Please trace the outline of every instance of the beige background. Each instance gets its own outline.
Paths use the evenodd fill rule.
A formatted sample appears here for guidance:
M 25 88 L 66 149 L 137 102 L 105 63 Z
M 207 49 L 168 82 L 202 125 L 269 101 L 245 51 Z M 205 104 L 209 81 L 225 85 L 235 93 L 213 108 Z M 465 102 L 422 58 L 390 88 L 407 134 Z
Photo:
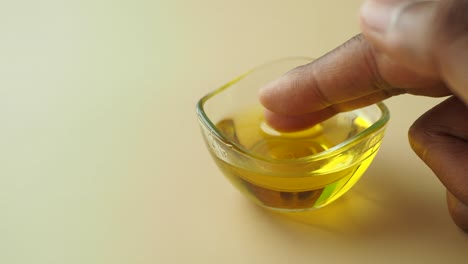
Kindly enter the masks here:
M 255 263 L 464 263 L 468 257 L 468 237 L 453 225 L 447 213 L 443 186 L 412 152 L 407 143 L 407 128 L 417 117 L 441 100 L 402 96 L 387 101 L 392 117 L 382 148 L 374 163 L 354 189 L 334 204 L 311 214 L 306 224 L 272 214 L 251 204 L 230 185 L 216 168 L 203 144 L 197 125 L 194 106 L 201 96 L 255 65 L 276 58 L 294 55 L 320 56 L 359 32 L 357 18 L 360 1 L 316 0 L 277 1 L 271 0 L 217 1 L 213 0 L 55 1 L 18 1 L 0 1 L 0 263 Z

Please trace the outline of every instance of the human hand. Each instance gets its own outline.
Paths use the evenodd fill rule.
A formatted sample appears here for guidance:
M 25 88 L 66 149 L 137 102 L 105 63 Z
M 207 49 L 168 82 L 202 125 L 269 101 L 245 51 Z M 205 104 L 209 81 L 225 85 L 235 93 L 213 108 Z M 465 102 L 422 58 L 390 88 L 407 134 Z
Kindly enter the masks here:
M 468 0 L 420 1 L 394 0 L 372 0 L 365 3 L 361 10 L 361 27 L 363 34 L 357 36 L 331 52 L 309 64 L 294 69 L 275 81 L 261 89 L 259 96 L 262 103 L 268 109 L 265 114 L 268 122 L 274 127 L 281 130 L 295 130 L 313 125 L 330 117 L 337 113 L 354 109 L 375 103 L 390 97 L 404 93 L 428 96 L 451 96 L 441 104 L 428 111 L 415 122 L 409 130 L 409 140 L 413 149 L 424 162 L 429 166 L 447 188 L 447 198 L 449 211 L 456 225 L 468 232 L 468 53 Z

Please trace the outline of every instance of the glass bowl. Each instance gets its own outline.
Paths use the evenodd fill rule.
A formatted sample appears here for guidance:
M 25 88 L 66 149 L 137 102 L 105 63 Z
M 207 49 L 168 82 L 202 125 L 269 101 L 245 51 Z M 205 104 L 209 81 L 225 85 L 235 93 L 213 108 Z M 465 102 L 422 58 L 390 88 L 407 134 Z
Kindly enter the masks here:
M 380 146 L 389 117 L 389 112 L 383 102 L 355 110 L 338 114 L 323 122 L 305 130 L 288 133 L 279 132 L 268 126 L 264 120 L 263 109 L 258 99 L 258 89 L 293 68 L 311 62 L 310 58 L 287 58 L 265 64 L 245 73 L 200 99 L 196 108 L 202 134 L 209 152 L 222 172 L 238 190 L 255 203 L 270 209 L 284 211 L 303 211 L 323 207 L 346 193 L 359 179 L 371 163 Z

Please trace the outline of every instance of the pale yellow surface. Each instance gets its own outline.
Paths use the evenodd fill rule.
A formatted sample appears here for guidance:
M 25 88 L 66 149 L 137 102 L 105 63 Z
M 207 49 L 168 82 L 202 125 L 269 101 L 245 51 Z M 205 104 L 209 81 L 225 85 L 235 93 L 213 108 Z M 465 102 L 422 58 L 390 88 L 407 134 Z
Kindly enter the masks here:
M 387 101 L 392 117 L 381 151 L 363 178 L 347 195 L 328 207 L 313 213 L 306 225 L 270 213 L 251 204 L 232 187 L 216 168 L 203 144 L 194 109 L 198 98 L 255 65 L 276 58 L 294 55 L 319 56 L 358 33 L 357 11 L 361 1 L 317 0 L 278 1 L 266 0 L 214 0 L 52 1 L 2 1 L 0 5 L 0 264 L 182 263 L 466 263 L 468 256 L 468 237 L 453 226 L 446 209 L 444 188 L 407 145 L 407 129 L 417 116 L 441 100 L 402 96 Z

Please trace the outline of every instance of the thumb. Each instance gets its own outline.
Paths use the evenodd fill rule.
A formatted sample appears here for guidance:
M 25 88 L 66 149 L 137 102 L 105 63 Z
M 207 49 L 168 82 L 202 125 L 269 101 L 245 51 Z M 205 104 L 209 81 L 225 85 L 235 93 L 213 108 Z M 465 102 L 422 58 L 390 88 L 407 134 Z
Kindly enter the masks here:
M 417 0 L 367 0 L 361 9 L 361 27 L 364 35 L 378 50 L 385 54 L 396 63 L 401 65 L 418 74 L 443 80 L 458 97 L 468 105 L 468 55 L 468 15 L 468 0 L 460 0 L 429 1 Z

